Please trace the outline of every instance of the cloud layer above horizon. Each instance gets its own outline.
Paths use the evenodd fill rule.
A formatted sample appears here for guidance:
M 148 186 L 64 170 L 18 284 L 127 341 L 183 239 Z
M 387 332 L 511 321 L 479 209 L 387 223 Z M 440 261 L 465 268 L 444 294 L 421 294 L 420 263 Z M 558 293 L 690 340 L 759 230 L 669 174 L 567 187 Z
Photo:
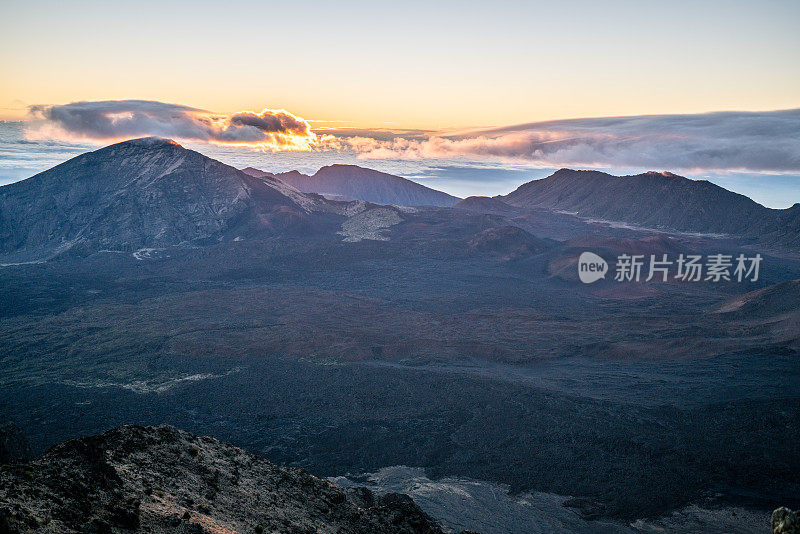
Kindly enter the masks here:
M 245 111 L 228 115 L 217 114 L 187 106 L 144 100 L 120 100 L 114 101 L 78 102 L 62 105 L 38 105 L 30 107 L 26 133 L 32 139 L 53 138 L 62 140 L 107 141 L 149 136 L 155 136 L 214 143 L 249 145 L 273 149 L 307 149 L 317 140 L 308 122 L 284 110 L 265 109 L 260 112 Z
M 547 167 L 632 168 L 696 172 L 800 173 L 800 109 L 763 112 L 736 112 L 573 119 L 532 123 L 500 128 L 454 133 L 396 133 L 344 130 L 313 131 L 307 121 L 284 110 L 269 110 L 222 115 L 184 106 L 151 101 L 126 100 L 121 101 L 79 102 L 63 105 L 31 107 L 27 127 L 28 137 L 105 141 L 153 135 L 193 141 L 250 146 L 256 149 L 287 150 L 344 151 L 364 159 L 493 161 Z
M 502 128 L 412 139 L 397 138 L 390 141 L 379 141 L 367 138 L 345 139 L 342 144 L 353 146 L 363 159 L 382 158 L 424 159 L 459 158 L 483 160 L 493 159 L 514 163 L 524 163 L 550 167 L 570 166 L 604 168 L 636 168 L 696 171 L 737 171 L 787 173 L 800 171 L 800 109 L 765 112 L 722 112 L 699 114 L 642 116 L 575 119 L 524 124 Z

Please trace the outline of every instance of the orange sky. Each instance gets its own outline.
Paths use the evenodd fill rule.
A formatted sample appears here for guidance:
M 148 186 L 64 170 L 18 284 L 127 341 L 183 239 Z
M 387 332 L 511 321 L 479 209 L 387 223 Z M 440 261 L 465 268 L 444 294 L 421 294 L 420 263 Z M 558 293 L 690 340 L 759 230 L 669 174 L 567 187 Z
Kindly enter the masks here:
M 292 6 L 255 2 L 164 4 L 146 1 L 129 4 L 84 2 L 79 5 L 49 2 L 4 3 L 0 9 L 0 118 L 11 120 L 24 118 L 28 105 L 136 98 L 177 103 L 222 113 L 244 110 L 285 109 L 310 121 L 333 121 L 331 125 L 433 129 L 505 125 L 531 121 L 577 117 L 733 110 L 787 109 L 800 106 L 800 31 L 800 3 L 791 1 L 743 2 L 674 2 L 662 4 L 620 1 L 609 2 L 525 3 L 414 3 L 386 7 L 364 2 L 314 3 Z

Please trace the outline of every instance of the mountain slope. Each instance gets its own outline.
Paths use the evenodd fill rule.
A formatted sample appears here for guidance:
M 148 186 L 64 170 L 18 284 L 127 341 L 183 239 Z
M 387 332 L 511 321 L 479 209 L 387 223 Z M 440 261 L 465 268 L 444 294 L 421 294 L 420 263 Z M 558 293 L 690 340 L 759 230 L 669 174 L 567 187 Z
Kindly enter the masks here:
M 540 207 L 577 213 L 579 216 L 632 223 L 644 226 L 669 228 L 679 231 L 744 235 L 760 233 L 775 223 L 775 210 L 771 210 L 742 195 L 731 192 L 709 182 L 692 180 L 669 173 L 650 172 L 637 175 L 619 177 L 597 171 L 581 171 L 562 169 L 547 178 L 526 183 L 500 199 L 510 204 L 522 207 Z
M 748 317 L 761 318 L 772 318 L 785 314 L 793 314 L 800 318 L 800 279 L 788 281 L 773 285 L 732 298 L 720 305 L 717 311 L 721 313 L 737 312 Z
M 729 317 L 734 328 L 749 328 L 756 331 L 767 332 L 771 340 L 776 344 L 797 351 L 800 347 L 800 289 L 800 279 L 796 279 L 779 283 L 729 299 L 716 307 L 715 312 Z
M 474 196 L 470 196 L 456 203 L 453 208 L 476 213 L 500 214 L 504 215 L 516 213 L 520 211 L 518 207 L 513 206 L 503 201 L 496 197 Z
M 440 528 L 407 497 L 396 494 L 376 497 L 364 488 L 346 491 L 298 469 L 280 468 L 261 458 L 208 437 L 197 437 L 168 426 L 151 427 L 123 426 L 97 436 L 71 440 L 54 447 L 39 459 L 27 464 L 6 465 L 0 468 L 0 532 L 22 532 L 31 529 L 45 529 L 49 532 L 149 532 L 242 533 L 263 532 L 414 533 L 441 533 Z
M 256 178 L 262 178 L 273 177 L 275 174 L 268 172 L 264 171 L 251 167 L 248 167 L 241 169 L 244 173 Z
M 792 206 L 784 210 L 775 210 L 777 213 L 777 223 L 762 237 L 762 241 L 768 242 L 794 249 L 800 248 L 800 203 L 797 203 Z
M 307 212 L 299 203 L 262 179 L 254 178 L 234 168 L 182 147 L 173 141 L 155 138 L 145 138 L 116 144 L 77 157 L 26 180 L 0 188 L 0 254 L 16 254 L 35 259 L 77 246 L 129 250 L 144 247 L 156 247 L 219 237 L 231 233 L 264 232 L 271 233 L 303 228 L 308 221 Z
M 451 206 L 460 200 L 457 197 L 435 190 L 401 177 L 358 166 L 337 164 L 324 167 L 311 176 L 294 171 L 275 174 L 275 177 L 306 193 L 316 193 L 334 197 L 362 200 L 378 204 L 412 206 Z M 248 170 L 251 175 L 256 176 L 257 169 Z

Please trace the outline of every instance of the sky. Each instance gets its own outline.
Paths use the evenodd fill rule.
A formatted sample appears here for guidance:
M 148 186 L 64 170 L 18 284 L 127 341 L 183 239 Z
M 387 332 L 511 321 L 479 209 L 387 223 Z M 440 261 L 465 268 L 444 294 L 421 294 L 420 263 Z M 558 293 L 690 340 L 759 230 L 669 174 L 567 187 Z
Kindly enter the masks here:
M 67 2 L 7 0 L 0 5 L 0 120 L 15 122 L 30 142 L 100 145 L 131 137 L 159 135 L 217 150 L 222 146 L 250 149 L 275 166 L 298 158 L 277 153 L 302 151 L 309 161 L 357 159 L 381 168 L 461 169 L 451 176 L 462 193 L 491 191 L 491 172 L 475 172 L 464 187 L 465 169 L 498 170 L 498 176 L 563 166 L 600 168 L 618 172 L 667 169 L 692 177 L 710 177 L 757 193 L 763 183 L 762 202 L 780 205 L 800 201 L 800 152 L 800 31 L 800 3 L 794 0 L 658 2 L 625 1 L 507 2 L 266 2 L 260 1 L 194 2 Z M 24 173 L 7 159 L 0 168 L 11 169 L 6 177 Z

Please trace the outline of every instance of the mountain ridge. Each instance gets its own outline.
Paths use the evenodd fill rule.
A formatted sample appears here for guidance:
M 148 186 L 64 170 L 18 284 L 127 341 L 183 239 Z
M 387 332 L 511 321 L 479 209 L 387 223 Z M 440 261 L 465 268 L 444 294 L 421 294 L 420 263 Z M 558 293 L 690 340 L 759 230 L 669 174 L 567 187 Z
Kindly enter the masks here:
M 249 168 L 245 171 L 254 176 L 261 176 L 261 173 L 269 174 L 291 185 L 304 193 L 315 193 L 324 195 L 365 201 L 385 205 L 422 206 L 451 206 L 461 199 L 398 176 L 355 165 L 343 164 L 333 164 L 321 168 L 312 175 L 307 175 L 295 170 L 281 173 L 267 173 L 258 169 Z
M 527 182 L 508 194 L 493 198 L 521 208 L 542 208 L 573 213 L 581 217 L 623 222 L 647 227 L 679 231 L 752 237 L 766 244 L 795 247 L 800 246 L 800 207 L 777 210 L 765 207 L 746 196 L 730 191 L 705 180 L 693 180 L 668 172 L 651 171 L 635 175 L 615 176 L 601 171 L 561 169 L 548 177 Z

